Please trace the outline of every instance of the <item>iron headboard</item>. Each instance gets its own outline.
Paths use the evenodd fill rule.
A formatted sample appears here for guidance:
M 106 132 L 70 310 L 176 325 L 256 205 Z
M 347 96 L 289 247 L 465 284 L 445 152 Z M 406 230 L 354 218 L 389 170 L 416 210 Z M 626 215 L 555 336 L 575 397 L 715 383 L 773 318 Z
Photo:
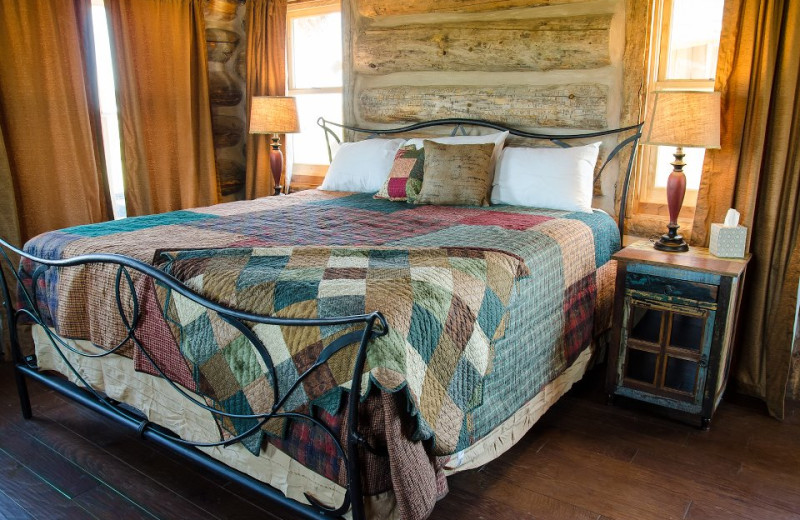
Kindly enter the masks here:
M 528 132 L 502 124 L 485 120 L 462 118 L 452 118 L 433 120 L 412 124 L 404 127 L 387 129 L 368 129 L 332 122 L 320 117 L 316 122 L 324 131 L 329 158 L 332 162 L 331 136 L 340 144 L 341 140 L 332 127 L 366 135 L 366 139 L 387 135 L 400 134 L 437 126 L 453 126 L 450 136 L 467 135 L 466 127 L 479 127 L 488 128 L 500 131 L 508 131 L 510 135 L 526 138 L 547 141 L 564 148 L 572 147 L 566 141 L 608 136 L 617 134 L 621 137 L 630 134 L 619 142 L 608 155 L 594 176 L 594 183 L 601 176 L 605 168 L 616 156 L 621 150 L 630 145 L 631 151 L 624 177 L 618 220 L 618 225 L 621 238 L 623 234 L 629 185 L 638 142 L 641 135 L 642 123 L 621 128 L 572 134 L 548 134 Z

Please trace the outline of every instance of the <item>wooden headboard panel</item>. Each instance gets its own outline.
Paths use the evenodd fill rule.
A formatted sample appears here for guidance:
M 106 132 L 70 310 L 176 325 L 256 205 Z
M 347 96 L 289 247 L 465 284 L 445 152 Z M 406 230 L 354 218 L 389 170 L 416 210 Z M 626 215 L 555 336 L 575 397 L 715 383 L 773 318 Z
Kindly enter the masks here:
M 461 118 L 499 121 L 528 132 L 586 132 L 634 125 L 641 120 L 641 96 L 645 91 L 644 61 L 648 29 L 649 3 L 641 0 L 365 0 L 342 0 L 343 32 L 344 124 L 366 128 L 388 128 L 447 118 Z M 624 169 L 611 166 L 595 184 L 595 205 L 615 215 L 620 198 Z M 610 137 L 603 141 L 609 149 L 615 144 Z

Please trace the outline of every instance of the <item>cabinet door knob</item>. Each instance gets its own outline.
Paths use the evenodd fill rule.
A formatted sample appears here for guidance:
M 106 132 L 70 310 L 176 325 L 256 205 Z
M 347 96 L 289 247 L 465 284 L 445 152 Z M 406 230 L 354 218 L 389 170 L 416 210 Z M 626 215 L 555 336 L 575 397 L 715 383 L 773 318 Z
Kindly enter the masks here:
M 666 286 L 665 284 L 664 291 L 665 293 L 670 295 L 674 293 L 675 291 L 675 286 L 668 284 Z

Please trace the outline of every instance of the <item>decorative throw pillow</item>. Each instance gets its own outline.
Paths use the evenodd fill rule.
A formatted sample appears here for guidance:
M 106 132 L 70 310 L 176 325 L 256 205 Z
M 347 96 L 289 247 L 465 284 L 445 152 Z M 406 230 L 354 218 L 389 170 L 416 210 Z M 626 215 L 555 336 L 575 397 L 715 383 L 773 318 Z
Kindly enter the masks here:
M 481 144 L 448 145 L 424 140 L 425 157 L 423 181 L 421 190 L 415 204 L 458 205 L 488 205 L 488 195 L 492 174 L 490 167 L 494 147 L 493 143 Z
M 532 207 L 592 213 L 593 178 L 599 151 L 600 141 L 589 145 L 566 148 L 522 148 L 508 147 L 504 149 L 497 164 L 491 196 L 491 204 L 508 204 Z
M 509 131 L 504 131 L 480 135 L 473 135 L 465 136 L 461 135 L 442 137 L 433 137 L 426 139 L 441 144 L 477 144 L 494 143 L 495 147 L 493 152 L 490 170 L 493 177 L 495 169 L 495 167 L 505 143 L 505 141 L 509 134 Z M 414 145 L 419 149 L 423 149 L 424 138 L 412 138 L 405 142 L 405 146 Z
M 413 145 L 401 147 L 396 155 L 388 178 L 374 198 L 379 199 L 386 199 L 394 201 L 406 201 L 413 202 L 419 193 L 423 181 L 424 149 L 418 149 Z

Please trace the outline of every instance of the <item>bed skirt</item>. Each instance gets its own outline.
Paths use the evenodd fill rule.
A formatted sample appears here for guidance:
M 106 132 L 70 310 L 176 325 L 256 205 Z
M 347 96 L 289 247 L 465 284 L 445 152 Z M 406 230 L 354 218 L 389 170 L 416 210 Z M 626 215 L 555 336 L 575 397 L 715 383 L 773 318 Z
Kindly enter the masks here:
M 110 356 L 94 358 L 77 355 L 64 349 L 65 357 L 95 389 L 118 401 L 123 402 L 139 410 L 152 422 L 172 430 L 183 438 L 198 441 L 215 441 L 218 428 L 211 414 L 195 406 L 179 395 L 161 378 L 135 371 L 133 360 L 122 356 Z M 346 489 L 312 471 L 269 443 L 265 443 L 261 456 L 255 457 L 241 443 L 225 447 L 198 448 L 210 456 L 280 491 L 286 496 L 305 504 L 309 503 L 303 493 L 309 493 L 324 503 L 332 505 L 341 503 Z M 482 466 L 509 450 L 573 384 L 581 379 L 589 366 L 595 349 L 594 345 L 583 351 L 568 369 L 545 387 L 521 408 L 489 434 L 468 448 L 448 457 L 443 457 L 448 475 Z M 58 372 L 79 385 L 78 379 L 53 347 L 48 335 L 41 326 L 35 325 L 32 330 L 39 369 Z M 392 519 L 400 517 L 393 492 L 364 497 L 367 517 Z M 63 339 L 74 348 L 90 353 L 104 352 L 87 341 Z

